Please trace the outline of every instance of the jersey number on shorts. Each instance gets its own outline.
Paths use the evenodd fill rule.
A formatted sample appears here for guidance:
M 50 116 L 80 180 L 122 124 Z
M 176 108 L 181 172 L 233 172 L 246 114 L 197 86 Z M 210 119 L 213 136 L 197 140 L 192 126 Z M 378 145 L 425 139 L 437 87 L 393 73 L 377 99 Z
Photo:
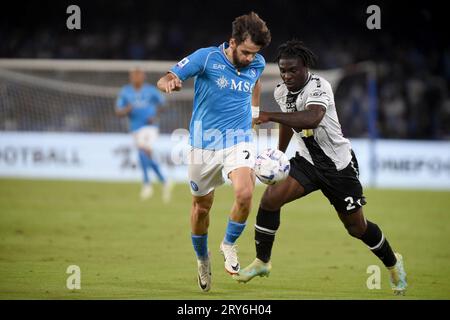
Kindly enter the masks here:
M 353 197 L 349 196 L 348 197 L 344 199 L 348 203 L 347 208 L 346 206 L 347 211 L 354 209 L 355 209 L 354 201 Z M 364 205 L 361 203 L 361 199 L 359 199 L 355 202 L 360 206 Z
M 245 159 L 249 159 L 250 155 L 250 152 L 248 150 L 244 150 L 242 151 L 246 154 Z
M 346 206 L 347 211 L 351 210 L 355 208 L 353 197 L 349 196 L 350 197 L 346 197 L 345 200 L 347 202 L 348 202 L 347 208 Z

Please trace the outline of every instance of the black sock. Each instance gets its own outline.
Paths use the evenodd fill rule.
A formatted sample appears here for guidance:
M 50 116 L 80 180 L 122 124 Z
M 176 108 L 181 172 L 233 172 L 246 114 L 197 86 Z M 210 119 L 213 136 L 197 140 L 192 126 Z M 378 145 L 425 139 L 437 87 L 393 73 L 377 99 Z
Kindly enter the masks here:
M 275 234 L 280 224 L 280 210 L 275 211 L 271 211 L 265 210 L 259 207 L 255 227 L 255 234 L 256 254 L 257 258 L 261 260 L 266 263 L 270 260 L 273 243 L 275 238 Z
M 367 228 L 364 234 L 361 239 L 369 248 L 383 263 L 387 267 L 391 267 L 395 265 L 397 260 L 392 249 L 387 240 L 380 229 L 377 225 L 367 220 Z

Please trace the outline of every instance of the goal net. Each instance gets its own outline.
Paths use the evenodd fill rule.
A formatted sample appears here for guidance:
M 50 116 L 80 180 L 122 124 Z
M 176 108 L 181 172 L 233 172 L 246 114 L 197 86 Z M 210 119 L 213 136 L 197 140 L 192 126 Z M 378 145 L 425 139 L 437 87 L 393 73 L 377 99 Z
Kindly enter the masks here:
M 116 98 L 122 86 L 128 83 L 128 71 L 137 66 L 146 72 L 147 82 L 154 84 L 176 62 L 160 61 L 143 61 L 51 60 L 0 59 L 0 131 L 41 131 L 64 132 L 128 132 L 126 119 L 117 117 L 114 112 Z M 168 134 L 179 128 L 188 128 L 192 111 L 193 89 L 193 80 L 189 80 L 184 83 L 184 90 L 171 95 L 166 95 L 168 112 L 162 113 L 160 120 L 160 132 Z M 367 65 L 361 64 L 352 68 L 350 73 L 343 69 L 314 71 L 330 81 L 336 93 L 337 104 L 344 115 L 348 113 L 346 109 L 353 108 L 350 102 L 353 85 L 365 79 L 368 70 Z M 273 89 L 280 80 L 278 68 L 275 64 L 268 64 L 262 78 L 262 110 L 276 111 L 280 110 L 273 99 Z M 365 108 L 363 100 L 361 108 Z M 273 123 L 264 127 L 272 127 Z
M 128 83 L 128 71 L 138 66 L 145 71 L 148 83 L 153 84 L 177 62 L 165 61 L 36 60 L 18 59 L 0 59 L 0 176 L 81 179 L 121 180 L 137 181 L 139 177 L 137 154 L 130 135 L 124 133 L 128 132 L 128 122 L 126 118 L 118 118 L 115 113 L 115 103 L 121 87 Z M 377 93 L 369 90 L 371 64 L 359 64 L 343 69 L 313 71 L 329 80 L 334 90 L 337 110 L 346 137 L 372 136 L 366 128 L 375 128 L 376 112 L 368 112 L 371 102 L 370 93 L 375 97 Z M 184 82 L 182 92 L 166 95 L 167 103 L 159 121 L 161 136 L 154 146 L 156 159 L 162 164 L 162 169 L 176 181 L 186 180 L 186 168 L 187 132 L 192 112 L 194 80 Z M 274 112 L 280 110 L 273 97 L 273 90 L 280 81 L 278 67 L 274 64 L 268 64 L 262 78 L 261 109 Z M 257 150 L 276 146 L 278 133 L 276 123 L 268 123 L 260 126 L 257 141 Z M 369 156 L 374 164 L 374 148 L 360 152 L 361 156 Z M 286 153 L 291 157 L 295 149 L 295 143 L 291 143 Z

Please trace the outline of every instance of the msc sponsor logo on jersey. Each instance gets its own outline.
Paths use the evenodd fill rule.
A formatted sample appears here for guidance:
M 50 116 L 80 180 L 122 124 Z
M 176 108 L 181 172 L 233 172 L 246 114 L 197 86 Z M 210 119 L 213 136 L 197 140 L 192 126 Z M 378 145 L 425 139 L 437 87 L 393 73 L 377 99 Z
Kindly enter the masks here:
M 180 61 L 177 63 L 178 67 L 182 68 L 191 61 L 186 57 L 184 58 Z
M 241 80 L 239 81 L 235 81 L 235 79 L 231 79 L 231 81 L 230 81 L 223 75 L 215 81 L 217 85 L 221 90 L 225 88 L 228 88 L 234 91 L 245 92 L 251 92 L 253 88 L 254 84 L 249 83 L 251 82 Z
M 250 82 L 241 80 L 238 82 L 237 82 L 233 79 L 231 79 L 231 85 L 230 89 L 238 91 L 248 92 L 252 91 L 253 86 Z
M 147 105 L 147 101 L 144 99 L 140 98 L 136 98 L 132 104 L 134 108 L 145 108 Z
M 227 87 L 228 87 L 229 83 L 227 79 L 222 75 L 221 77 L 216 80 L 216 83 L 217 85 L 221 90 Z

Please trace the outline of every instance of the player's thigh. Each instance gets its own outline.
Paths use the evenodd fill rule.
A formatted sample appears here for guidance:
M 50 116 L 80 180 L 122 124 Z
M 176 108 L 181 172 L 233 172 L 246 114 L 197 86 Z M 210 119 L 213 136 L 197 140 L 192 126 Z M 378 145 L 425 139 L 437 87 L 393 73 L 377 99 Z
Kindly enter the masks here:
M 215 151 L 207 150 L 196 148 L 191 148 L 188 155 L 189 162 L 188 165 L 188 176 L 192 195 L 196 197 L 201 197 L 207 195 L 217 187 L 223 184 L 224 180 L 222 174 L 223 164 L 217 159 L 218 155 Z
M 290 176 L 289 175 L 286 179 L 274 185 L 271 185 L 267 187 L 262 197 L 260 206 L 264 209 L 273 211 L 281 208 L 285 204 L 300 198 L 305 195 L 305 188 L 295 179 Z
M 236 197 L 240 197 L 241 194 L 246 198 L 251 198 L 254 189 L 255 179 L 254 171 L 253 170 L 255 162 L 255 148 L 252 143 L 242 142 L 226 149 L 224 149 L 223 155 L 224 173 L 231 181 Z
M 234 171 L 233 176 L 241 176 L 247 183 L 250 176 L 255 181 L 253 170 L 255 163 L 255 147 L 253 143 L 242 142 L 230 147 L 223 150 L 223 167 L 224 173 L 228 178 L 232 179 L 230 175 Z M 240 169 L 237 171 L 235 170 Z
M 290 159 L 290 163 L 291 167 L 289 172 L 289 176 L 284 180 L 274 185 L 267 187 L 261 200 L 261 208 L 269 210 L 277 210 L 285 204 L 295 200 L 317 190 L 318 188 L 316 178 L 316 174 L 314 166 L 298 154 L 296 156 Z

